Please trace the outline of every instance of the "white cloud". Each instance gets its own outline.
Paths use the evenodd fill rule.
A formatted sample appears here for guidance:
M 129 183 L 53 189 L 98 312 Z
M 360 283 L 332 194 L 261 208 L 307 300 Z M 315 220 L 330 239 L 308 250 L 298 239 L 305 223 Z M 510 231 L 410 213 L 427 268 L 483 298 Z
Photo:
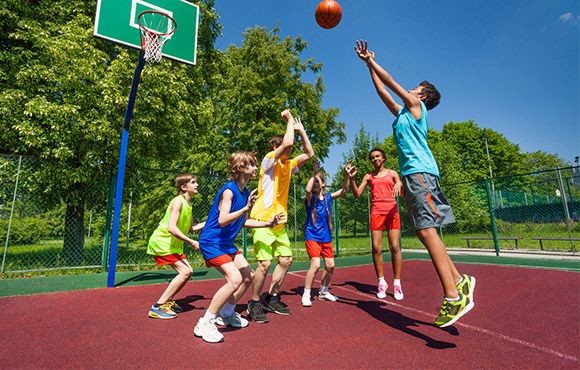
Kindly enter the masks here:
M 570 11 L 559 16 L 558 20 L 560 21 L 558 22 L 569 24 L 575 25 L 575 24 L 579 23 L 580 19 L 580 16 L 575 15 L 572 13 Z

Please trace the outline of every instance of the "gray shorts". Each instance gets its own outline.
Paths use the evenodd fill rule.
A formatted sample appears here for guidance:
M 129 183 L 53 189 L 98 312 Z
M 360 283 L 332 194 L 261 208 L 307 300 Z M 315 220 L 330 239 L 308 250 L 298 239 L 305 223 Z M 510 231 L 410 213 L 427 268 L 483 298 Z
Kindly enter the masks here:
M 438 177 L 427 173 L 414 173 L 403 177 L 404 196 L 409 214 L 415 229 L 423 229 L 436 227 L 455 222 L 455 219 L 451 207 L 440 188 Z

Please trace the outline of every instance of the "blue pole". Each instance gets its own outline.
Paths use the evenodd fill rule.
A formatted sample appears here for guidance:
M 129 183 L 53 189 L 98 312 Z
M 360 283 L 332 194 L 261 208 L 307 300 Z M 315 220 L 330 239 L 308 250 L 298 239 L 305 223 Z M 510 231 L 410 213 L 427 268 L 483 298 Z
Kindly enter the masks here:
M 141 50 L 137 65 L 134 74 L 122 131 L 118 167 L 115 196 L 111 246 L 109 258 L 109 265 L 107 287 L 112 288 L 115 284 L 115 277 L 117 258 L 118 243 L 120 219 L 124 182 L 125 169 L 129 135 L 129 130 L 134 104 L 142 70 L 145 63 L 144 54 Z

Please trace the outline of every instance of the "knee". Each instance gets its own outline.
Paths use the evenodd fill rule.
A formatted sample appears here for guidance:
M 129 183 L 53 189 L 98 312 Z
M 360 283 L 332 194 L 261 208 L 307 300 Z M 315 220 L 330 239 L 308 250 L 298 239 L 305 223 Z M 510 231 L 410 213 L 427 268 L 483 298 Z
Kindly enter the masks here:
M 189 269 L 185 269 L 179 272 L 179 275 L 185 280 L 189 280 L 191 277 L 193 272 L 191 268 L 187 268 Z
M 372 250 L 373 251 L 371 251 L 373 255 L 381 255 L 382 253 L 382 246 L 377 246 L 373 245 Z
M 253 281 L 254 276 L 254 272 L 250 269 L 248 268 L 246 272 L 246 270 L 242 270 L 241 273 L 242 273 L 242 277 L 243 283 L 247 284 L 251 284 Z
M 317 272 L 320 268 L 320 262 L 319 260 L 317 261 L 311 261 L 311 270 L 316 270 Z
M 292 264 L 292 258 L 291 256 L 289 257 L 279 257 L 278 264 L 279 262 L 280 266 L 286 269 L 290 268 L 290 267 Z
M 259 261 L 259 262 L 257 266 L 257 270 L 258 270 L 265 275 L 267 274 L 270 268 L 271 262 L 270 260 L 265 260 L 267 261 Z
M 400 246 L 398 243 L 396 244 L 391 244 L 389 247 L 392 255 L 400 254 L 401 251 Z
M 334 261 L 325 261 L 325 269 L 329 272 L 333 272 L 335 265 Z

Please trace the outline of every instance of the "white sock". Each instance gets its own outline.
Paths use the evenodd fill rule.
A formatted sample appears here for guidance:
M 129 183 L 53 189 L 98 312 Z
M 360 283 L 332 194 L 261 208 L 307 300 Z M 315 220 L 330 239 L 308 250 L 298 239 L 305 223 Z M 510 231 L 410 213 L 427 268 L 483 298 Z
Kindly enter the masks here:
M 328 286 L 321 285 L 321 287 L 320 291 L 322 294 L 326 294 L 328 291 Z
M 400 279 L 394 279 L 393 284 L 395 286 L 399 286 L 399 287 L 401 286 L 401 282 Z
M 458 301 L 460 300 L 460 296 L 456 297 L 458 298 L 452 298 L 444 297 L 444 299 L 450 302 Z
M 383 277 L 379 277 L 378 280 L 379 283 L 381 283 L 381 281 L 385 282 L 386 284 L 385 278 L 384 280 L 384 275 Z
M 208 309 L 205 313 L 203 318 L 208 321 L 215 320 L 217 316 L 217 314 L 213 313 L 211 313 Z
M 235 304 L 233 304 L 225 303 L 221 310 L 220 311 L 220 315 L 223 317 L 229 317 L 233 315 L 234 314 Z
M 306 297 L 310 297 L 311 291 L 311 289 L 304 289 L 304 291 L 303 296 Z

